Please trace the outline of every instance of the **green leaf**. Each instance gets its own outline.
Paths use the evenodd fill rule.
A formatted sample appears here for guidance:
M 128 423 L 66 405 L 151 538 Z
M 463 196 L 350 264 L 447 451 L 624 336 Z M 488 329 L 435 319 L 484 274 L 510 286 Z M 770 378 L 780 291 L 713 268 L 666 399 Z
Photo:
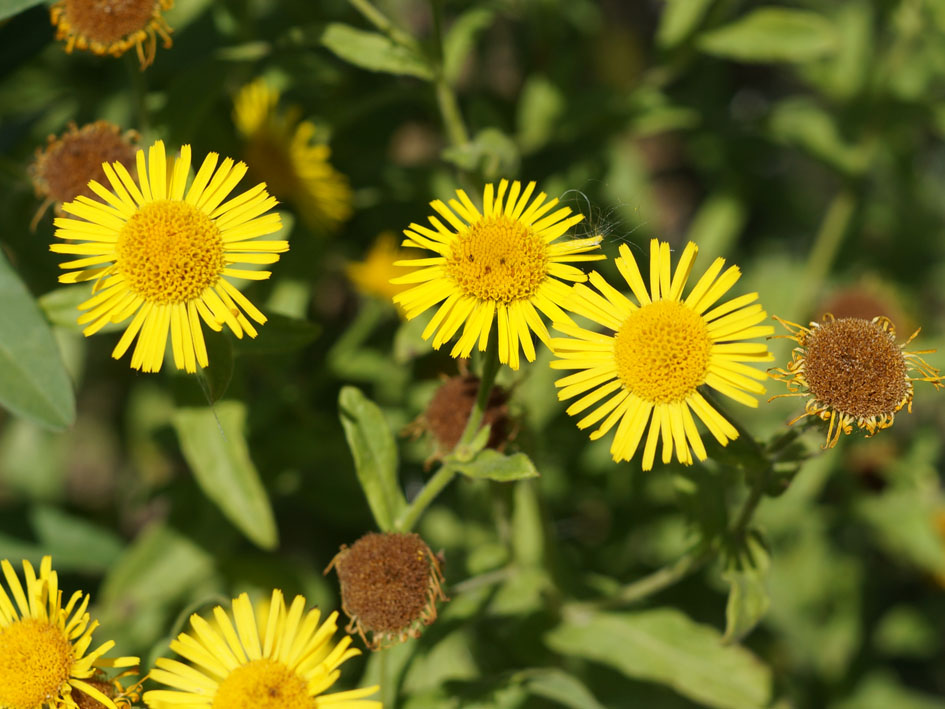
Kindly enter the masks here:
M 0 253 L 0 368 L 0 404 L 14 413 L 54 430 L 61 430 L 72 425 L 75 419 L 75 401 L 72 383 L 66 371 L 54 338 L 35 301 L 3 255 Z
M 554 650 L 565 655 L 576 656 L 607 665 L 632 678 L 657 682 L 671 687 L 681 694 L 700 704 L 721 709 L 745 709 L 766 707 L 771 699 L 771 671 L 752 654 L 740 646 L 725 646 L 719 633 L 711 627 L 698 624 L 675 609 L 662 608 L 633 613 L 596 613 L 571 617 L 545 636 L 546 643 Z
M 0 21 L 4 20 L 32 7 L 42 4 L 46 0 L 0 0 Z
M 831 23 L 823 16 L 813 12 L 772 7 L 758 9 L 745 15 L 734 22 L 701 35 L 698 41 L 699 48 L 706 53 L 742 62 L 804 62 L 833 52 L 837 45 L 837 37 Z
M 329 23 L 321 34 L 321 43 L 340 58 L 356 66 L 372 71 L 411 76 L 429 80 L 433 78 L 433 71 L 426 59 L 416 50 L 405 47 L 378 33 L 363 30 L 341 23 Z
M 212 407 L 190 407 L 179 409 L 173 419 L 183 454 L 194 473 L 197 482 L 209 499 L 215 503 L 229 520 L 253 542 L 262 548 L 271 549 L 278 545 L 278 534 L 268 496 L 250 456 L 244 433 L 246 414 L 245 404 L 235 401 L 223 401 Z
M 691 222 L 687 239 L 699 245 L 700 257 L 709 262 L 718 256 L 726 256 L 737 241 L 747 219 L 747 211 L 744 201 L 730 191 L 721 190 L 710 195 L 703 201 Z
M 572 709 L 604 709 L 603 705 L 599 702 L 582 682 L 572 675 L 558 668 L 541 668 L 527 670 L 517 673 L 514 678 L 524 681 L 524 685 L 532 695 L 551 700 L 559 704 Z
M 726 609 L 726 629 L 723 642 L 737 642 L 746 636 L 764 616 L 770 604 L 770 600 L 766 586 L 767 573 L 770 565 L 768 552 L 756 538 L 750 537 L 748 543 L 749 555 L 744 555 L 740 569 L 734 566 L 723 573 L 723 578 L 729 583 L 729 592 Z
M 496 128 L 486 128 L 479 132 L 472 141 L 460 146 L 451 146 L 443 150 L 441 155 L 443 159 L 466 171 L 480 171 L 486 179 L 495 179 L 501 176 L 516 173 L 520 162 L 518 147 L 513 139 Z
M 517 138 L 523 152 L 532 152 L 546 145 L 559 128 L 558 123 L 565 109 L 565 100 L 561 90 L 545 77 L 533 74 L 525 83 L 518 103 L 517 130 Z
M 522 452 L 507 456 L 492 449 L 484 449 L 470 461 L 454 463 L 454 467 L 461 473 L 471 478 L 478 479 L 489 479 L 501 482 L 505 482 L 538 477 L 539 474 L 529 457 Z
M 91 297 L 91 290 L 88 283 L 61 287 L 44 294 L 37 299 L 37 303 L 50 323 L 57 326 L 73 331 L 80 332 L 86 326 L 78 324 L 77 319 L 81 313 L 77 306 Z M 109 332 L 123 330 L 128 323 L 108 323 L 98 332 Z
M 670 49 L 678 45 L 693 33 L 705 16 L 714 0 L 667 0 L 657 31 L 657 43 L 661 48 Z
M 854 176 L 860 174 L 867 168 L 868 156 L 864 150 L 845 141 L 841 135 L 833 115 L 805 98 L 789 98 L 779 103 L 772 112 L 769 123 L 769 129 L 775 139 L 794 145 L 846 175 Z
M 945 698 L 915 691 L 898 682 L 896 678 L 883 671 L 874 671 L 861 681 L 852 696 L 843 701 L 831 704 L 829 709 L 945 709 Z
M 40 546 L 46 554 L 51 554 L 56 568 L 61 571 L 73 570 L 91 573 L 101 573 L 110 568 L 121 554 L 123 547 L 121 539 L 111 530 L 95 525 L 80 517 L 69 515 L 55 507 L 47 506 L 37 506 L 30 512 L 31 522 Z
M 394 522 L 406 507 L 406 501 L 398 481 L 398 456 L 396 442 L 382 411 L 357 388 L 346 385 L 341 391 L 339 397 L 339 410 L 341 422 L 353 457 L 358 478 L 376 522 L 382 531 L 391 530 Z
M 496 11 L 486 8 L 473 8 L 457 17 L 445 35 L 443 43 L 443 72 L 448 82 L 452 83 L 459 77 L 465 60 L 472 48 L 478 34 L 491 25 Z

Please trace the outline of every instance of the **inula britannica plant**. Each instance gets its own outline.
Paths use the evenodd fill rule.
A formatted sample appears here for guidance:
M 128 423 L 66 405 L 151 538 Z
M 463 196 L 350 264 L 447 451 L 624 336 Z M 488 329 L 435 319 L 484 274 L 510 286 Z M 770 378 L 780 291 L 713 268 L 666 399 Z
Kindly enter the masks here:
M 213 2 L 209 0 L 0 0 L 0 530 L 0 709 L 807 709 L 940 708 L 945 691 L 942 592 L 945 581 L 945 359 L 945 110 L 945 13 L 937 3 L 906 0 L 816 2 L 375 0 Z

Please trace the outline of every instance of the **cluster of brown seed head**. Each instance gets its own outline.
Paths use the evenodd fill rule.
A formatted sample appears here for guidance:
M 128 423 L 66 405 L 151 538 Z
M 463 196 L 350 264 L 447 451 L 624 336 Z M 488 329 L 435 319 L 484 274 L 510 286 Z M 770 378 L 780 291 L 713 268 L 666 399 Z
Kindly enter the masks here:
M 441 588 L 442 576 L 437 558 L 417 534 L 367 533 L 349 548 L 344 545 L 325 571 L 335 569 L 340 583 L 343 609 L 350 619 L 348 633 L 358 632 L 368 647 L 378 649 L 419 635 L 421 627 L 436 620 L 436 600 L 447 600 Z
M 435 392 L 427 408 L 419 421 L 419 427 L 429 432 L 435 438 L 437 450 L 434 457 L 452 450 L 460 439 L 476 400 L 479 386 L 479 379 L 472 375 L 460 375 L 446 379 Z M 510 427 L 507 402 L 508 396 L 504 389 L 498 386 L 493 386 L 483 417 L 483 424 L 491 426 L 487 447 L 501 450 L 509 437 Z

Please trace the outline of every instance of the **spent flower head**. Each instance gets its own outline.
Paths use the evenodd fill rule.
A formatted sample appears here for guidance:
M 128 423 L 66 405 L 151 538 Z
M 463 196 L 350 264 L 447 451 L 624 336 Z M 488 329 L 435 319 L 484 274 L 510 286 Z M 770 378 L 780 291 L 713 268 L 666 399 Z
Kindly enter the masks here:
M 617 430 L 610 450 L 615 461 L 631 459 L 647 431 L 642 464 L 644 471 L 652 468 L 658 443 L 662 441 L 662 462 L 669 463 L 675 450 L 677 460 L 685 465 L 708 457 L 692 414 L 698 416 L 722 446 L 738 436 L 738 432 L 699 391 L 704 385 L 746 406 L 757 407 L 755 396 L 766 392 L 761 383 L 768 375 L 748 365 L 771 361 L 766 344 L 748 341 L 772 333 L 772 327 L 759 325 L 767 316 L 753 292 L 716 304 L 737 282 L 741 273 L 735 265 L 723 271 L 725 260 L 718 257 L 684 299 L 683 292 L 698 251 L 694 243 L 687 244 L 673 273 L 669 244 L 652 239 L 650 251 L 649 290 L 627 245 L 621 245 L 616 265 L 636 299 L 636 303 L 606 282 L 596 271 L 589 275 L 596 292 L 582 283 L 573 287 L 572 310 L 609 330 L 603 333 L 563 322 L 555 323 L 555 328 L 569 337 L 552 339 L 552 349 L 559 358 L 550 364 L 555 369 L 578 370 L 556 382 L 560 401 L 583 395 L 566 410 L 571 416 L 593 409 L 577 423 L 580 429 L 597 426 L 590 439 L 600 438 L 617 424 Z
M 375 650 L 404 641 L 409 637 L 419 637 L 421 627 L 432 623 L 437 617 L 436 601 L 447 600 L 442 590 L 443 579 L 438 560 L 418 534 L 367 533 L 350 548 L 344 545 L 326 569 L 325 573 L 334 568 L 338 576 L 341 591 L 343 611 L 351 618 L 346 630 L 350 633 L 358 632 L 367 646 Z
M 172 9 L 175 0 L 60 0 L 51 7 L 51 22 L 56 28 L 56 39 L 66 41 L 65 49 L 69 54 L 75 49 L 90 51 L 97 55 L 119 56 L 134 47 L 143 70 L 153 62 L 156 54 L 157 38 L 162 38 L 165 49 L 171 47 L 170 28 L 162 13 Z
M 798 342 L 786 367 L 771 370 L 772 377 L 786 383 L 790 393 L 772 398 L 791 396 L 806 398 L 805 411 L 789 424 L 812 415 L 829 422 L 824 448 L 836 445 L 841 435 L 852 433 L 854 426 L 866 431 L 867 437 L 893 425 L 896 413 L 905 408 L 911 412 L 915 381 L 928 381 L 936 388 L 943 388 L 942 376 L 920 356 L 935 350 L 906 350 L 918 333 L 918 329 L 902 344 L 896 344 L 894 326 L 887 317 L 836 319 L 828 313 L 821 322 L 813 322 L 807 327 L 775 317 L 791 334 L 785 337 Z
M 254 266 L 275 263 L 288 248 L 286 240 L 256 240 L 282 229 L 279 214 L 268 212 L 277 204 L 261 184 L 226 200 L 248 168 L 228 158 L 218 165 L 218 155 L 210 152 L 194 178 L 190 181 L 191 148 L 185 144 L 178 158 L 167 159 L 163 142 L 158 141 L 147 151 L 137 151 L 137 183 L 122 163 L 103 164 L 111 189 L 93 180 L 89 185 L 100 201 L 81 196 L 63 206 L 63 211 L 78 218 L 56 218 L 56 236 L 66 243 L 53 243 L 51 251 L 80 257 L 59 265 L 70 272 L 60 276 L 61 283 L 93 282 L 92 297 L 78 306 L 84 312 L 78 319 L 88 337 L 108 324 L 132 319 L 111 355 L 118 360 L 138 337 L 130 366 L 150 373 L 161 370 L 169 337 L 175 367 L 191 372 L 209 365 L 201 322 L 219 332 L 224 324 L 238 337 L 255 337 L 257 333 L 249 318 L 262 325 L 267 319 L 228 279 L 265 280 L 272 274 Z

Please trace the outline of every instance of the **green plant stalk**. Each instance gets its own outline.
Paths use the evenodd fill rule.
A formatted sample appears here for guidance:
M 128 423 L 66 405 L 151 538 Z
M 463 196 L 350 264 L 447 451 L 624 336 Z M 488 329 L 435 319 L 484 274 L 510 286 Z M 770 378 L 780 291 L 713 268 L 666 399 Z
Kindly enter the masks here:
M 416 40 L 409 34 L 400 29 L 385 15 L 368 0 L 348 0 L 349 4 L 359 12 L 373 25 L 393 41 L 403 46 L 413 49 L 417 48 Z
M 413 528 L 426 508 L 452 480 L 458 471 L 451 458 L 454 453 L 469 445 L 479 431 L 488 403 L 499 367 L 497 332 L 493 330 L 490 337 L 483 366 L 476 400 L 468 418 L 464 431 L 453 450 L 444 460 L 442 465 L 414 499 L 394 525 L 399 532 L 408 532 Z
M 831 269 L 838 253 L 844 237 L 849 230 L 856 207 L 856 197 L 851 189 L 847 188 L 840 191 L 832 200 L 826 212 L 809 254 L 804 273 L 803 287 L 798 290 L 797 301 L 794 308 L 796 312 L 805 313 L 810 308 L 811 300 L 818 292 Z
M 434 46 L 436 67 L 434 83 L 438 105 L 445 128 L 451 144 L 456 147 L 469 143 L 469 136 L 459 107 L 457 98 L 444 73 L 443 59 L 442 0 L 431 0 L 434 31 Z

